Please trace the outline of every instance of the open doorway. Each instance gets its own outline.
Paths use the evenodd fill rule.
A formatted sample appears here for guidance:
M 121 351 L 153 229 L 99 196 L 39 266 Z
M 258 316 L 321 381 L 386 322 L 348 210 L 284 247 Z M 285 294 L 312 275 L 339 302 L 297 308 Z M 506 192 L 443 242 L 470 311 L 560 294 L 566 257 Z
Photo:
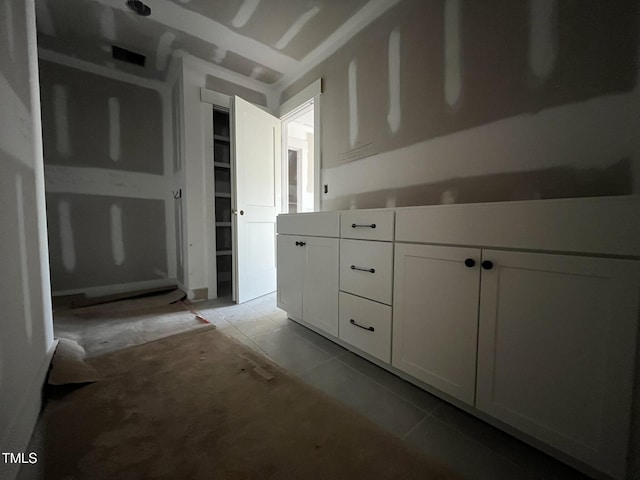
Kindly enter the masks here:
M 282 172 L 283 196 L 282 213 L 294 213 L 311 212 L 315 210 L 316 185 L 315 146 L 315 137 L 314 123 L 315 119 L 314 102 L 312 99 L 282 119 L 283 133 L 283 165 Z

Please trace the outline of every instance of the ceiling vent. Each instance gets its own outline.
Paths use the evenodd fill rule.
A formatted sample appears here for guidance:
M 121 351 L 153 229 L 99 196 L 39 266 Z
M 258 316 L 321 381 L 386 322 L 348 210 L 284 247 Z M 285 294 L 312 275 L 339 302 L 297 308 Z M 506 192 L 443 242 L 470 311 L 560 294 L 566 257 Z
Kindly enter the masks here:
M 145 66 L 146 56 L 123 48 L 112 45 L 112 56 L 114 59 L 129 63 L 143 67 Z
M 141 16 L 149 16 L 151 12 L 151 8 L 139 0 L 127 0 L 126 4 L 132 11 Z

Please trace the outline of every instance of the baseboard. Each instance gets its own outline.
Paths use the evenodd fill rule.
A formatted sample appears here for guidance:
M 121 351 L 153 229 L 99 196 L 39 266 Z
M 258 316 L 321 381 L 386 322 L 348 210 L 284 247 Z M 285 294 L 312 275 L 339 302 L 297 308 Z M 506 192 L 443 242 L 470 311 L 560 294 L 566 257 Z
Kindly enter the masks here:
M 43 359 L 39 368 L 20 404 L 21 406 L 0 445 L 0 452 L 20 453 L 24 453 L 28 455 L 27 449 L 35 426 L 39 415 L 42 403 L 42 391 L 52 358 L 55 352 L 58 341 L 54 340 Z M 0 458 L 0 478 L 10 480 L 15 479 L 21 466 L 20 464 L 9 463 L 5 463 L 4 458 Z
M 59 291 L 60 290 L 53 291 L 53 296 L 62 296 L 82 294 L 89 298 L 105 296 L 133 291 L 179 284 L 176 279 L 166 278 L 153 280 L 126 283 L 84 288 Z

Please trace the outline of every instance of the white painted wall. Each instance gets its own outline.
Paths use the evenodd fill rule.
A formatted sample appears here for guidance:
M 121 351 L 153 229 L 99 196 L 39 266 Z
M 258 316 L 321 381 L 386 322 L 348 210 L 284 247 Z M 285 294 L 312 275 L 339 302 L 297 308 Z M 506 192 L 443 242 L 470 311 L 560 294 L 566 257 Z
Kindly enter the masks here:
M 50 296 L 44 190 L 40 106 L 34 0 L 4 0 L 0 6 L 0 115 L 0 211 L 2 256 L 0 256 L 0 302 L 2 309 L 0 322 L 0 452 L 25 452 L 40 408 L 42 386 L 54 348 Z M 0 463 L 0 478 L 7 479 L 15 478 L 19 465 Z

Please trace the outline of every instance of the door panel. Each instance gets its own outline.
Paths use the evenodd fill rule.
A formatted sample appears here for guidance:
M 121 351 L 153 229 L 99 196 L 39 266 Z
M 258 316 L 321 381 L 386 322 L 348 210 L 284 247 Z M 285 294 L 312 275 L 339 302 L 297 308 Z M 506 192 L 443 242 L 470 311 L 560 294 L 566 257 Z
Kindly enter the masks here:
M 477 408 L 615 477 L 619 477 L 624 469 L 631 397 L 638 304 L 638 262 L 584 257 L 484 250 L 483 259 L 493 261 L 494 269 L 482 271 L 482 277 L 478 361 Z
M 278 281 L 277 300 L 277 306 L 287 312 L 289 318 L 297 320 L 302 319 L 302 287 L 305 256 L 305 252 L 304 248 L 298 245 L 300 238 L 296 236 L 288 235 L 278 235 L 277 240 L 277 277 Z
M 305 264 L 303 284 L 303 320 L 333 336 L 338 337 L 338 283 L 339 267 L 338 262 L 339 242 L 338 238 L 300 237 L 305 244 Z
M 234 203 L 237 251 L 236 280 L 237 301 L 241 303 L 274 291 L 276 286 L 275 225 L 280 188 L 280 157 L 281 143 L 280 120 L 236 96 L 233 101 L 234 127 L 233 135 L 235 160 L 234 171 L 236 186 L 236 196 Z
M 480 250 L 464 248 L 401 244 L 395 246 L 395 257 L 392 365 L 468 404 L 474 405 L 480 265 Z M 467 258 L 475 260 L 475 265 L 469 269 L 464 263 Z

